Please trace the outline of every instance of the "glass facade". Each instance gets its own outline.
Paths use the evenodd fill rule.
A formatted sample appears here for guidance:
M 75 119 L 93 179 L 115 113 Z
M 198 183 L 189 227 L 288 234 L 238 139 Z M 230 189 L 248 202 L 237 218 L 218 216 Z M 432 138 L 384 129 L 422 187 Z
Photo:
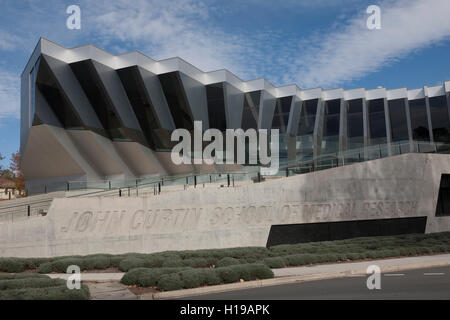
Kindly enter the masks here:
M 170 135 L 168 131 L 162 128 L 157 118 L 155 108 L 152 103 L 150 98 L 147 93 L 145 87 L 137 66 L 117 70 L 118 74 L 137 119 L 141 128 L 148 146 L 157 150 L 169 150 L 172 144 L 170 140 Z
M 314 141 L 313 136 L 316 116 L 318 104 L 318 99 L 309 100 L 303 101 L 298 126 L 296 141 L 296 159 L 313 159 L 313 153 Z
M 32 126 L 34 121 L 35 113 L 35 92 L 37 76 L 39 68 L 40 58 L 38 58 L 35 64 L 30 72 L 28 79 L 29 83 L 29 112 L 28 116 L 29 122 L 29 126 Z
M 426 107 L 426 103 L 425 99 L 417 99 L 413 100 L 410 100 L 409 103 L 411 123 L 413 136 L 413 140 L 418 141 L 430 141 L 428 122 Z
M 258 127 L 259 111 L 259 107 L 261 95 L 261 91 L 252 91 L 254 92 L 245 93 L 244 98 L 244 105 L 242 119 L 242 128 L 244 131 L 250 128 L 257 129 Z
M 64 93 L 45 59 L 41 58 L 39 69 L 36 80 L 36 84 L 48 104 L 63 127 L 67 129 L 78 129 L 83 128 L 83 124 L 74 110 L 73 107 L 66 97 Z M 33 101 L 34 99 L 34 92 L 33 94 Z
M 176 128 L 183 128 L 192 131 L 193 129 L 193 117 L 191 113 L 180 77 L 179 72 L 169 72 L 171 73 L 162 74 L 158 75 L 166 99 L 175 124 Z
M 342 100 L 338 99 L 333 100 L 325 101 L 324 106 L 324 123 L 322 145 L 322 154 L 333 153 L 337 153 L 339 150 L 339 137 L 340 119 L 340 115 L 341 101 Z
M 226 130 L 227 126 L 225 110 L 224 94 L 223 83 L 219 83 L 206 86 L 207 101 L 208 110 L 209 124 L 210 128 L 218 129 L 222 132 Z
M 281 134 L 286 133 L 288 123 L 289 119 L 290 110 L 293 97 L 289 95 L 289 97 L 278 98 L 276 101 L 276 105 L 273 119 L 271 128 L 275 129 L 279 129 L 279 133 Z
M 384 108 L 384 99 L 376 99 L 372 100 L 368 100 L 367 102 L 369 118 L 369 127 L 370 145 L 376 145 L 388 143 L 387 142 L 385 113 Z
M 430 111 L 433 131 L 433 138 L 435 142 L 450 142 L 450 129 L 449 116 L 447 102 L 447 97 L 445 95 L 429 98 Z
M 405 103 L 405 99 L 394 99 L 394 100 L 388 100 L 390 122 L 391 134 L 393 142 L 398 142 L 410 140 L 409 139 L 406 109 Z
M 363 112 L 363 99 L 355 99 L 353 100 L 348 100 L 347 103 L 347 148 L 348 150 L 360 148 L 364 147 L 364 135 Z

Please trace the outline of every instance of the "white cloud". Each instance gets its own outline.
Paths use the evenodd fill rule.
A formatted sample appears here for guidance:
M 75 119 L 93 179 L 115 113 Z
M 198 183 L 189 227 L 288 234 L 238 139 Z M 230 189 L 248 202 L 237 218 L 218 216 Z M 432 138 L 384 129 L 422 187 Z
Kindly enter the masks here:
M 0 30 L 0 51 L 12 51 L 16 49 L 21 43 L 22 42 L 19 37 L 3 30 Z
M 367 15 L 363 12 L 345 25 L 336 26 L 332 32 L 323 32 L 312 37 L 306 42 L 301 44 L 301 53 L 293 56 L 285 65 L 289 70 L 283 81 L 295 81 L 305 88 L 318 87 L 333 87 L 365 76 L 408 55 L 449 38 L 450 34 L 450 0 L 401 0 L 399 1 L 387 1 L 380 3 L 382 30 L 369 30 L 366 26 Z
M 20 102 L 20 85 L 19 76 L 8 71 L 0 70 L 0 118 L 8 118 L 12 117 L 15 118 L 19 118 L 20 108 L 19 106 Z
M 84 11 L 91 17 L 95 16 L 95 32 L 101 35 L 101 39 L 106 43 L 113 39 L 119 39 L 126 43 L 134 45 L 128 49 L 138 48 L 155 59 L 163 59 L 178 56 L 199 68 L 205 71 L 227 68 L 232 72 L 250 74 L 251 72 L 245 62 L 248 58 L 249 50 L 248 39 L 240 35 L 227 34 L 217 27 L 209 16 L 211 8 L 208 4 L 201 1 L 183 0 L 158 1 L 154 0 L 145 1 L 141 0 L 134 1 L 131 7 L 129 1 L 122 0 L 112 3 L 108 1 L 97 1 L 95 5 Z

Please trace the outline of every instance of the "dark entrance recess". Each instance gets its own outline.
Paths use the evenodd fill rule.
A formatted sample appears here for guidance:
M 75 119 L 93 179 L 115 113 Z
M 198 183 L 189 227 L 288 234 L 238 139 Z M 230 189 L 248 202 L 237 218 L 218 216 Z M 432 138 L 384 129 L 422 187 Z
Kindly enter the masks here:
M 427 217 L 413 217 L 409 218 L 398 218 L 369 220 L 347 221 L 299 224 L 279 225 L 272 225 L 270 231 L 267 243 L 267 247 L 284 244 L 291 244 L 311 242 L 339 240 L 361 237 L 378 236 L 387 236 L 414 233 L 425 233 Z
M 450 174 L 442 174 L 441 177 L 440 185 L 437 204 L 436 209 L 435 216 L 450 216 Z

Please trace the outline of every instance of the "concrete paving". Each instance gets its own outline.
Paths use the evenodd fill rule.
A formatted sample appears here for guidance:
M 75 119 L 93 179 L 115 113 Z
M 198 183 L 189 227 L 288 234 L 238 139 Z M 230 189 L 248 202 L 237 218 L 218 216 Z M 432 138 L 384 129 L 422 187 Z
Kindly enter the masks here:
M 127 287 L 119 282 L 115 281 L 111 282 L 84 282 L 89 288 L 91 295 L 91 300 L 137 300 L 138 296 L 129 291 Z
M 125 273 L 81 273 L 81 281 L 120 281 L 121 279 Z M 50 278 L 67 280 L 70 275 L 71 274 L 62 273 L 64 274 L 47 274 Z
M 422 267 L 429 264 L 434 267 L 441 266 L 447 266 L 450 262 L 450 254 L 446 254 L 442 255 L 437 255 L 389 259 L 357 262 L 343 263 L 327 264 L 310 266 L 287 268 L 277 269 L 273 269 L 275 277 L 298 276 L 328 274 L 333 273 L 360 274 L 366 274 L 367 267 L 371 265 L 376 265 L 380 267 L 381 271 L 389 271 L 414 269 Z

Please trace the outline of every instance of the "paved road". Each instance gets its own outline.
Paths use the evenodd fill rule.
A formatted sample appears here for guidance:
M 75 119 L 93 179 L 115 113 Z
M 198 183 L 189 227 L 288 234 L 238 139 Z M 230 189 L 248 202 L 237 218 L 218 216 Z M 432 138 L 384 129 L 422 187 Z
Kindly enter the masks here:
M 432 268 L 411 270 L 388 273 L 381 274 L 381 290 L 369 290 L 366 285 L 368 276 L 364 275 L 335 279 L 306 282 L 284 285 L 234 291 L 182 298 L 185 300 L 232 300 L 236 299 L 249 300 L 262 300 L 266 299 L 281 300 L 315 299 L 349 299 L 353 300 L 358 299 L 450 299 L 450 267 L 442 267 L 438 268 Z

